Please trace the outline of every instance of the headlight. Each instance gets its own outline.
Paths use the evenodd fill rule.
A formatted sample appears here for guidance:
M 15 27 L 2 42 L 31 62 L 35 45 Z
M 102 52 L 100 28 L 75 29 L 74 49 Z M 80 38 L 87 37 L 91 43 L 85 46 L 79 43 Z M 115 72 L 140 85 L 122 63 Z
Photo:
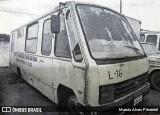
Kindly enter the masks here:
M 100 86 L 99 95 L 99 103 L 101 104 L 110 103 L 108 102 L 113 102 L 114 100 L 114 89 L 113 85 L 109 85 L 107 86 Z

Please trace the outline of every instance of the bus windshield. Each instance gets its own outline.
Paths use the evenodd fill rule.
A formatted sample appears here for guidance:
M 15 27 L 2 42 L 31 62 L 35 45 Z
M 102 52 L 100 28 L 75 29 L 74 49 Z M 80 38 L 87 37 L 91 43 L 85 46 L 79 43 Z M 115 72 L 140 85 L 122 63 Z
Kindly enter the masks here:
M 137 57 L 145 55 L 143 50 L 135 34 L 131 28 L 128 24 L 129 24 L 124 17 L 113 11 L 106 8 L 104 8 L 96 6 L 79 4 L 76 6 L 80 22 L 81 22 L 83 32 L 90 52 L 94 59 L 105 59 L 112 58 L 110 59 L 124 58 Z

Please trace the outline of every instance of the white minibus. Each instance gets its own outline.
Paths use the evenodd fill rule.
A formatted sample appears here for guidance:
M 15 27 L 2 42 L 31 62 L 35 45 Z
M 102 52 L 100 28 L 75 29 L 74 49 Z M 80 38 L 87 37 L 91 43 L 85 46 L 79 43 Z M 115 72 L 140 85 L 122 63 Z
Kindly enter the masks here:
M 135 34 L 125 17 L 117 12 L 103 6 L 72 1 L 71 2 L 61 3 L 55 9 L 39 18 L 16 29 L 11 32 L 10 51 L 10 65 L 16 72 L 20 76 L 54 102 L 62 106 L 68 106 L 71 111 L 79 111 L 78 106 L 83 106 L 97 111 L 102 110 L 106 110 L 115 107 L 126 105 L 135 105 L 141 101 L 145 95 L 147 95 L 149 91 L 148 74 L 149 62 L 147 56 L 144 52 Z

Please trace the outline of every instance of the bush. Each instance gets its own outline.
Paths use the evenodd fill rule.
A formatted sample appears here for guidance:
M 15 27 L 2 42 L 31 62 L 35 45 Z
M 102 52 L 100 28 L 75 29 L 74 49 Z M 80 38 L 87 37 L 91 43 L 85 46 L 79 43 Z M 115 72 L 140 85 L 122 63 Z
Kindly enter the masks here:
M 10 36 L 6 34 L 0 34 L 0 41 L 4 41 L 9 42 L 10 40 Z

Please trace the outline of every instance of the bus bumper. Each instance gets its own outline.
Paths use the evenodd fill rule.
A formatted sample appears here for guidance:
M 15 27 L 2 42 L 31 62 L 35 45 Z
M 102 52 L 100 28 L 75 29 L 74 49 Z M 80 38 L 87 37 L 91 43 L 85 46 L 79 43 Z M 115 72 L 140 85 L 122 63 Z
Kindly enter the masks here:
M 116 100 L 113 102 L 105 104 L 98 106 L 93 106 L 95 107 L 91 106 L 87 106 L 86 108 L 91 111 L 106 111 L 110 109 L 121 107 L 126 106 L 133 106 L 134 104 L 134 99 L 135 99 L 140 96 L 142 95 L 142 100 L 143 98 L 144 97 L 149 94 L 150 85 L 147 81 L 146 85 L 145 85 L 137 90 L 121 98 Z

